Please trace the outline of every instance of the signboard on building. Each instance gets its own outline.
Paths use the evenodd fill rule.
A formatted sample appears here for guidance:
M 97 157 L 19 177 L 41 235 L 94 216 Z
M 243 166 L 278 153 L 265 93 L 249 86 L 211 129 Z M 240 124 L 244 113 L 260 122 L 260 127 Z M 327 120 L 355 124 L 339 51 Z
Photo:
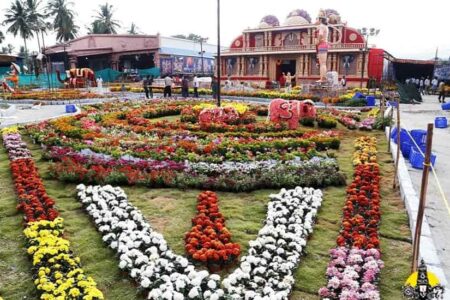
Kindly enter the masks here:
M 203 58 L 203 64 L 201 58 L 197 57 L 183 56 L 176 56 L 168 58 L 160 58 L 161 73 L 162 75 L 171 74 L 195 74 L 193 73 L 202 74 L 212 74 L 214 69 L 214 60 L 209 58 Z

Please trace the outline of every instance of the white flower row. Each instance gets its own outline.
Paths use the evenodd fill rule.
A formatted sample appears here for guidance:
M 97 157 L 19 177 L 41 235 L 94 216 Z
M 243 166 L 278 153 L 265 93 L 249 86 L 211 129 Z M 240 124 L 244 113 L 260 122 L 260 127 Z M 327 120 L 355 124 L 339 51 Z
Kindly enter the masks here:
M 186 258 L 174 254 L 169 248 L 162 235 L 152 230 L 140 211 L 129 203 L 125 192 L 120 188 L 78 185 L 78 197 L 92 217 L 105 242 L 118 253 L 120 260 L 119 267 L 128 271 L 141 287 L 149 291 L 148 299 L 268 299 L 287 299 L 295 281 L 292 273 L 298 265 L 305 246 L 307 237 L 311 234 L 315 219 L 322 200 L 322 191 L 309 188 L 297 188 L 293 190 L 282 189 L 277 195 L 271 195 L 264 227 L 259 231 L 257 239 L 250 242 L 249 255 L 242 257 L 240 266 L 223 281 L 224 291 L 221 288 L 219 275 L 211 275 L 206 271 L 196 271 Z
M 149 291 L 148 299 L 165 299 L 169 300 L 196 299 L 210 299 L 214 300 L 221 299 L 224 293 L 220 288 L 220 277 L 216 275 L 211 275 L 206 271 L 197 272 L 187 259 L 172 252 L 161 234 L 155 232 L 145 220 L 141 212 L 129 203 L 125 192 L 120 188 L 114 188 L 110 186 L 88 186 L 78 185 L 78 197 L 94 220 L 98 229 L 103 235 L 103 241 L 118 253 L 120 260 L 119 267 L 129 272 L 131 277 L 138 281 L 141 287 Z
M 242 257 L 240 267 L 236 270 L 223 281 L 224 290 L 234 299 L 265 299 L 269 300 L 288 299 L 294 281 L 293 272 L 297 267 L 307 241 L 307 237 L 312 233 L 315 218 L 322 201 L 322 191 L 309 188 L 297 188 L 293 190 L 282 189 L 280 193 L 270 196 L 271 200 L 269 204 L 267 218 L 264 227 L 260 230 L 256 240 L 250 242 L 250 248 L 247 256 Z

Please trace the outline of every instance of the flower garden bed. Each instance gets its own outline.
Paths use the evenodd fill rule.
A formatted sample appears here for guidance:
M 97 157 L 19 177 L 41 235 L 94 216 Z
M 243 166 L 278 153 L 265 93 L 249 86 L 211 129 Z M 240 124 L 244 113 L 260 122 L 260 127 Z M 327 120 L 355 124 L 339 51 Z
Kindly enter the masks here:
M 143 104 L 128 108 L 121 106 L 119 112 L 115 105 L 107 105 L 94 108 L 90 107 L 87 112 L 73 117 L 67 117 L 29 127 L 28 131 L 35 141 L 45 146 L 48 151 L 46 157 L 56 162 L 50 171 L 54 177 L 67 182 L 83 182 L 89 184 L 119 184 L 142 185 L 153 187 L 202 188 L 229 191 L 249 191 L 262 188 L 292 188 L 299 184 L 306 186 L 319 187 L 344 184 L 344 179 L 335 160 L 327 157 L 323 151 L 329 149 L 338 149 L 340 144 L 339 133 L 331 131 L 326 132 L 298 130 L 287 130 L 286 126 L 259 122 L 254 118 L 251 124 L 231 125 L 220 123 L 214 123 L 205 125 L 177 122 L 153 122 L 153 118 L 175 115 L 190 108 L 189 102 L 165 102 L 161 103 Z M 236 104 L 236 111 L 243 115 L 259 109 L 241 104 Z M 204 105 L 192 110 L 198 111 L 208 106 Z
M 352 157 L 353 142 L 359 131 L 348 131 L 339 123 L 335 132 L 300 129 L 291 131 L 282 126 L 264 124 L 259 115 L 262 107 L 249 108 L 257 116 L 254 123 L 222 126 L 214 124 L 210 126 L 177 122 L 181 113 L 180 107 L 192 105 L 189 101 L 184 104 L 161 105 L 157 102 L 145 106 L 146 118 L 141 105 L 134 103 L 96 105 L 89 107 L 84 116 L 29 128 L 28 132 L 38 143 L 34 145 L 27 139 L 29 155 L 38 158 L 42 155 L 46 160 L 35 160 L 43 183 L 52 199 L 57 199 L 57 208 L 65 223 L 64 237 L 71 241 L 70 247 L 80 257 L 87 274 L 92 275 L 106 299 L 146 299 L 151 292 L 154 300 L 168 292 L 169 282 L 174 287 L 172 295 L 181 299 L 196 299 L 229 296 L 252 299 L 262 296 L 296 299 L 318 299 L 318 288 L 327 285 L 326 276 L 330 248 L 336 249 L 331 261 L 337 270 L 342 262 L 353 268 L 368 270 L 363 292 L 378 291 L 383 299 L 399 299 L 403 282 L 409 270 L 406 252 L 410 251 L 408 223 L 399 198 L 388 187 L 384 174 L 392 174 L 392 166 L 384 152 L 378 153 L 380 189 L 383 200 L 382 223 L 377 224 L 378 239 L 383 251 L 384 267 L 379 275 L 380 263 L 376 248 L 350 251 L 348 247 L 336 248 L 336 239 L 342 231 L 342 208 L 346 201 L 346 188 L 342 186 L 326 187 L 323 194 L 316 198 L 307 196 L 314 188 L 280 192 L 283 173 L 287 181 L 289 168 L 306 170 L 306 165 L 315 165 L 322 177 L 311 175 L 310 170 L 292 180 L 302 185 L 306 178 L 330 178 L 329 174 L 337 174 L 335 168 L 351 178 L 358 161 L 370 162 L 373 152 L 361 151 L 364 156 Z M 240 246 L 242 256 L 215 275 L 207 274 L 199 265 L 193 270 L 194 262 L 186 251 L 185 234 L 193 228 L 192 219 L 198 212 L 198 190 L 177 189 L 162 182 L 145 185 L 134 172 L 151 169 L 162 171 L 165 167 L 181 173 L 191 171 L 213 179 L 222 176 L 225 187 L 230 187 L 228 179 L 242 178 L 253 184 L 256 178 L 262 184 L 233 190 L 233 193 L 217 192 L 220 210 L 234 243 Z M 0 294 L 8 299 L 32 295 L 34 289 L 28 260 L 21 261 L 19 231 L 5 222 L 21 220 L 13 212 L 0 219 L 0 227 L 16 231 L 3 231 L 11 242 L 0 253 L 10 265 L 12 259 L 19 259 L 18 271 L 12 273 L 0 266 Z M 107 188 L 85 203 L 77 202 L 74 196 L 75 185 L 58 180 L 47 171 L 50 166 L 52 170 L 66 159 L 80 161 L 74 170 L 81 166 L 87 170 L 74 174 L 85 174 L 85 183 L 104 185 L 118 181 L 124 190 Z M 177 261 L 179 276 L 165 277 L 161 269 L 146 268 L 145 255 L 137 254 L 155 246 L 159 261 L 165 266 L 163 252 Z M 173 142 L 142 152 L 134 151 L 143 144 L 151 144 L 152 140 Z M 201 141 L 211 139 L 216 148 L 206 156 L 202 151 L 204 146 Z M 135 242 L 142 240 L 142 244 L 131 244 L 133 222 L 140 222 Z M 5 175 L 0 182 L 7 190 L 12 186 L 4 179 L 10 176 L 1 161 L 0 168 Z M 297 143 L 313 140 L 314 149 L 295 149 Z M 267 183 L 280 182 L 276 190 L 264 190 L 263 175 Z M 14 207 L 13 199 L 5 195 L 0 207 Z M 12 281 L 19 272 L 24 276 L 16 287 Z M 127 177 L 117 176 L 116 168 L 125 168 Z M 200 190 L 210 189 L 206 180 L 197 186 Z M 14 245 L 17 254 L 5 256 L 6 251 Z M 146 244 L 146 233 L 158 239 Z M 221 149 L 235 148 L 238 150 L 231 155 Z M 197 289 L 190 285 L 194 279 L 201 284 Z M 339 142 L 339 148 L 331 146 L 330 140 Z M 183 277 L 186 268 L 190 270 L 191 277 Z M 378 132 L 369 132 L 370 136 L 382 137 Z M 285 244 L 292 236 L 293 231 L 297 239 Z M 107 205 L 92 205 L 91 200 L 102 203 Z M 262 265 L 269 256 L 272 263 Z M 335 269 L 329 269 L 329 274 L 338 274 Z M 120 197 L 112 201 L 113 192 Z M 379 149 L 386 146 L 381 139 Z M 69 181 L 79 183 L 75 176 Z M 360 150 L 367 148 L 361 143 Z

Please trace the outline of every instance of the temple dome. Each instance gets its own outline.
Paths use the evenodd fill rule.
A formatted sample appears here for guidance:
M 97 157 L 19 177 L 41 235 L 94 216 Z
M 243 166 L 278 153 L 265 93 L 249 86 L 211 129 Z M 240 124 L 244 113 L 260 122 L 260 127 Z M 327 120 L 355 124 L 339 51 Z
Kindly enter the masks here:
M 263 17 L 259 24 L 258 28 L 267 28 L 280 26 L 280 23 L 277 17 L 272 15 L 266 15 L 268 16 Z
M 311 23 L 311 18 L 307 11 L 300 9 L 298 9 L 291 12 L 286 19 L 284 23 L 285 26 L 291 26 L 306 25 Z

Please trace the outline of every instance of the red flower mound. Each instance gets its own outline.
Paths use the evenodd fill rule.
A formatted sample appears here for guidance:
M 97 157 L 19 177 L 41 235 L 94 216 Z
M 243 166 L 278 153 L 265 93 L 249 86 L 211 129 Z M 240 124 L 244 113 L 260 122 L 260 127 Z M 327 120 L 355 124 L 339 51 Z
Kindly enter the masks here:
M 338 246 L 345 246 L 363 249 L 379 248 L 379 244 L 378 229 L 381 217 L 380 206 L 380 173 L 378 164 L 363 164 L 356 167 L 354 181 L 347 187 L 347 197 L 343 211 L 342 228 L 337 240 Z
M 237 111 L 233 108 L 231 107 L 226 107 L 222 108 L 212 108 L 208 109 L 208 108 L 204 109 L 199 115 L 199 120 L 200 124 L 223 123 L 228 124 L 233 123 L 239 120 L 239 115 Z
M 19 159 L 10 162 L 10 166 L 19 203 L 16 208 L 25 214 L 24 218 L 27 223 L 43 220 L 53 221 L 59 214 L 54 207 L 55 202 L 47 194 L 44 186 L 39 176 L 33 160 L 29 158 Z
M 193 226 L 190 232 L 186 233 L 185 238 L 185 249 L 189 256 L 195 260 L 200 262 L 205 263 L 209 266 L 218 265 L 222 266 L 233 262 L 240 254 L 241 249 L 239 245 L 235 243 L 231 243 L 231 234 L 225 226 L 225 220 L 223 216 L 219 211 L 218 202 L 218 196 L 213 192 L 207 191 L 201 193 L 198 197 L 198 202 L 197 207 L 198 213 L 196 217 L 192 219 Z

